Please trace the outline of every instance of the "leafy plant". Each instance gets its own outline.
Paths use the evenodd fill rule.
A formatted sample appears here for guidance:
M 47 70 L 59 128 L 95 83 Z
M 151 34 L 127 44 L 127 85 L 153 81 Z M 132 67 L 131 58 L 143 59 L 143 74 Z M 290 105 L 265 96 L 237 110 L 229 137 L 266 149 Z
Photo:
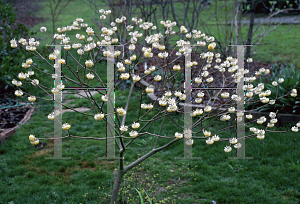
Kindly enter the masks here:
M 24 38 L 28 36 L 28 31 L 27 27 L 20 23 L 16 25 L 15 20 L 15 14 L 11 5 L 11 4 L 0 1 L 0 88 L 1 92 L 13 92 L 14 88 L 11 82 L 12 80 L 13 73 L 17 73 L 21 71 L 22 67 L 21 68 L 21 63 L 31 55 L 24 50 L 19 50 L 11 48 L 10 41 L 15 38 L 17 39 Z M 33 31 L 31 34 L 34 35 Z
M 265 90 L 271 90 L 271 95 L 267 97 L 271 100 L 275 100 L 277 91 L 277 86 L 273 86 L 272 84 L 273 80 L 278 82 L 279 77 L 284 79 L 284 83 L 278 83 L 278 97 L 284 96 L 284 93 L 290 92 L 294 87 L 294 85 L 298 82 L 297 86 L 295 88 L 296 90 L 300 90 L 300 70 L 295 68 L 293 64 L 287 65 L 289 64 L 282 65 L 280 70 L 278 64 L 273 65 L 274 71 L 268 80 L 262 76 L 258 82 L 254 80 L 253 84 L 255 87 L 259 83 L 265 83 Z M 276 112 L 277 110 L 280 112 L 294 114 L 300 114 L 300 99 L 299 94 L 295 97 L 291 97 L 289 93 L 285 98 L 278 99 L 274 105 L 267 104 L 267 105 L 263 107 L 258 109 L 258 111 L 263 112 L 271 112 L 269 111 Z M 249 109 L 254 109 L 261 106 L 261 102 L 249 105 L 246 105 L 246 109 L 251 110 Z M 254 95 L 254 101 L 259 99 L 258 95 Z
M 140 192 L 135 188 L 135 189 L 138 193 L 141 200 L 141 204 L 144 204 L 144 201 L 142 200 L 144 200 Z M 151 200 L 149 196 L 146 191 L 145 192 L 150 203 L 151 204 L 152 204 Z

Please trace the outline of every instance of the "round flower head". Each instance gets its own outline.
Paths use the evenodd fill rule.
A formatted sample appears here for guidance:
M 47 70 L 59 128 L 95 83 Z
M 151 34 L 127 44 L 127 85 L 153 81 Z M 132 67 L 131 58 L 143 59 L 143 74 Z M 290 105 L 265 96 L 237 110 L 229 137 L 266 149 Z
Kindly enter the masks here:
M 71 49 L 71 45 L 65 45 L 64 48 L 66 50 L 70 50 Z
M 196 112 L 197 115 L 202 115 L 203 114 L 203 110 L 202 109 L 198 109 L 198 107 L 195 112 Z
M 216 45 L 216 43 L 212 43 L 208 45 L 208 49 L 210 50 L 214 50 L 214 49 Z
M 186 146 L 187 145 L 191 146 L 193 143 L 194 142 L 193 139 L 190 139 L 186 140 L 185 144 L 186 142 Z
M 166 91 L 164 95 L 167 97 L 170 97 L 172 95 L 171 91 L 167 91 L 167 93 Z
M 28 97 L 28 99 L 30 102 L 34 102 L 36 99 L 36 97 L 35 96 L 32 96 Z
M 225 92 L 220 95 L 224 98 L 227 98 L 231 95 L 227 92 Z
M 143 109 L 147 109 L 148 105 L 147 107 L 147 104 L 141 104 L 141 108 Z
M 281 77 L 278 81 L 279 83 L 283 83 L 284 81 L 283 77 L 282 79 Z
M 140 81 L 141 77 L 140 79 L 140 76 L 136 75 L 132 75 L 133 81 Z
M 169 112 L 173 112 L 177 111 L 178 107 L 177 108 L 176 104 L 172 104 L 168 106 L 167 111 Z
M 237 149 L 238 149 L 242 147 L 241 143 L 238 143 L 233 146 Z
M 174 95 L 178 97 L 179 97 L 183 94 L 179 91 L 176 91 Z
M 160 100 L 159 103 L 160 106 L 166 106 L 167 105 L 167 101 L 165 100 Z
M 120 116 L 124 116 L 126 113 L 126 111 L 122 108 L 117 108 L 117 112 L 118 112 Z
M 224 149 L 225 152 L 231 152 L 232 148 L 230 146 L 226 146 Z
M 213 82 L 213 77 L 211 77 L 205 80 L 209 83 Z
M 134 137 L 138 136 L 138 132 L 136 131 L 132 131 L 128 134 L 132 137 Z
M 186 26 L 181 26 L 180 28 L 180 32 L 183 33 L 187 33 L 188 32 L 186 28 L 184 27 Z
M 211 132 L 209 131 L 205 131 L 207 130 L 203 131 L 204 135 L 207 137 L 211 136 Z
M 129 46 L 129 50 L 135 50 L 135 45 L 134 44 L 130 44 Z
M 250 63 L 254 60 L 252 58 L 248 58 L 247 61 L 249 63 Z
M 28 59 L 26 60 L 26 64 L 32 65 L 31 64 L 33 63 L 32 59 Z
M 146 90 L 147 93 L 153 93 L 154 89 L 149 87 L 147 87 Z
M 144 72 L 146 75 L 151 74 L 151 71 L 148 69 L 147 68 Z
M 107 95 L 102 95 L 101 99 L 102 99 L 103 102 L 107 102 L 108 98 L 107 99 Z
M 272 84 L 273 86 L 277 86 L 279 84 L 275 81 L 273 81 Z
M 25 74 L 22 72 L 18 74 L 18 78 L 21 79 L 26 79 L 26 74 Z
M 187 95 L 183 94 L 178 98 L 181 100 L 185 100 L 186 98 L 186 96 Z
M 63 130 L 69 130 L 71 126 L 72 125 L 67 124 L 69 123 L 64 123 L 62 126 Z
M 83 55 L 84 54 L 84 50 L 82 49 L 78 49 L 77 52 L 79 55 Z
M 126 80 L 128 79 L 130 75 L 128 74 L 130 73 L 122 73 L 120 77 L 121 79 Z
M 94 77 L 95 76 L 91 73 L 89 73 L 85 76 L 89 79 L 93 79 Z
M 135 129 L 140 127 L 140 124 L 139 123 L 135 123 L 135 121 L 132 125 L 132 128 Z
M 202 98 L 196 98 L 195 101 L 197 103 L 201 103 L 202 102 Z
M 32 143 L 35 139 L 35 135 L 30 135 L 29 138 L 29 139 Z
M 26 63 L 22 63 L 22 67 L 24 68 L 28 68 L 32 65 Z
M 93 65 L 93 64 L 92 60 L 87 60 L 85 63 L 86 67 L 92 67 Z
M 204 110 L 206 112 L 210 112 L 212 110 L 211 106 L 206 106 Z
M 266 137 L 263 135 L 257 135 L 257 138 L 260 139 L 264 139 Z
M 221 121 L 225 121 L 230 119 L 230 116 L 228 115 L 222 115 L 220 118 Z
M 229 139 L 229 141 L 231 144 L 235 144 L 239 141 L 235 138 L 231 138 L 233 139 Z
M 94 119 L 98 121 L 104 118 L 104 114 L 102 113 L 98 113 L 100 114 L 96 114 L 94 117 Z
M 220 137 L 219 139 L 219 136 L 215 135 L 210 138 L 214 141 L 219 141 Z
M 123 126 L 120 127 L 120 131 L 124 132 L 128 130 L 128 126 L 121 125 Z
M 235 108 L 234 107 L 230 107 L 229 109 L 228 107 L 228 111 L 231 113 L 234 113 L 235 112 Z
M 246 95 L 248 97 L 252 97 L 253 96 L 253 92 L 247 92 Z
M 202 98 L 204 95 L 203 91 L 199 92 L 197 94 L 198 97 Z
M 132 55 L 130 58 L 131 61 L 135 61 L 137 57 L 135 56 L 137 55 Z
M 250 114 L 248 115 L 246 115 L 247 120 L 248 119 L 252 119 L 252 115 Z
M 39 140 L 38 139 L 34 137 L 34 140 L 30 142 L 32 145 L 36 145 L 39 144 Z
M 160 81 L 162 77 L 160 75 L 156 75 L 154 78 L 155 81 Z
M 147 107 L 147 109 L 153 109 L 153 105 L 152 104 L 148 104 Z
M 176 132 L 175 135 L 175 137 L 179 139 L 183 138 L 183 134 Z
M 34 75 L 34 71 L 28 71 L 28 75 L 30 76 Z
M 270 99 L 269 104 L 274 105 L 275 104 L 275 100 L 271 100 Z
M 202 83 L 202 79 L 198 77 L 196 79 L 195 77 L 195 82 L 198 83 Z
M 20 90 L 16 90 L 15 93 L 16 96 L 22 96 L 23 94 L 24 93 Z
M 174 65 L 173 68 L 173 70 L 178 71 L 180 70 L 180 65 Z
M 210 145 L 214 143 L 214 140 L 211 138 L 210 138 L 206 140 L 206 143 Z
M 127 59 L 125 60 L 125 64 L 129 65 L 133 62 L 131 60 Z
M 263 124 L 263 121 L 261 120 L 257 120 L 257 124 Z
M 184 138 L 187 139 L 191 139 L 192 137 L 192 131 L 189 129 L 185 129 L 184 132 Z
M 59 92 L 59 89 L 55 88 L 54 88 L 50 91 L 54 94 L 55 94 Z

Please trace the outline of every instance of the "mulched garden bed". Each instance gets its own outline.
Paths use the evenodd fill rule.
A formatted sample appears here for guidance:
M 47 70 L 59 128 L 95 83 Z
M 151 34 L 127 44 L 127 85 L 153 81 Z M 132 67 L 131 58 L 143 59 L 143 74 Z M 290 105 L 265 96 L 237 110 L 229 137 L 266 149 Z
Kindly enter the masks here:
M 31 107 L 25 106 L 18 106 L 20 107 L 15 107 L 4 109 L 0 109 L 0 133 L 1 131 L 1 130 L 8 129 L 15 127 L 24 117 L 27 112 L 30 108 Z

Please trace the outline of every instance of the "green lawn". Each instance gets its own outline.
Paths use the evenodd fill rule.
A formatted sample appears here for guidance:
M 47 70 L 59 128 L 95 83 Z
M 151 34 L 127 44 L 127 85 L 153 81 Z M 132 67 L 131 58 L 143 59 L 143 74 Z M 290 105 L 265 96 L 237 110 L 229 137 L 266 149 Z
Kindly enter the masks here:
M 251 160 L 227 160 L 228 157 L 233 157 L 236 152 L 225 153 L 222 149 L 230 143 L 226 142 L 216 142 L 212 145 L 207 145 L 204 140 L 194 140 L 193 151 L 193 157 L 201 157 L 201 160 L 179 160 L 174 157 L 184 157 L 184 146 L 182 140 L 163 151 L 154 155 L 125 175 L 120 197 L 129 199 L 127 203 L 139 203 L 139 198 L 134 188 L 140 190 L 145 189 L 154 203 L 211 203 L 212 199 L 219 203 L 246 203 L 295 204 L 300 202 L 300 183 L 299 176 L 300 166 L 299 133 L 271 133 L 267 132 L 264 140 L 259 140 L 255 137 L 246 141 L 246 156 L 255 158 Z M 47 115 L 53 111 L 53 102 L 37 102 L 36 110 L 29 122 L 19 127 L 15 134 L 0 146 L 0 203 L 83 203 L 109 203 L 107 194 L 110 194 L 113 182 L 113 174 L 118 165 L 117 161 L 96 159 L 105 156 L 105 140 L 96 140 L 69 138 L 63 140 L 63 156 L 73 158 L 70 160 L 47 160 L 43 158 L 53 156 L 53 141 L 39 140 L 48 143 L 45 149 L 40 150 L 33 148 L 27 136 L 33 133 L 37 137 L 50 137 L 54 135 L 53 121 L 47 120 Z M 295 27 L 287 33 L 272 32 L 261 42 L 267 45 L 257 47 L 257 53 L 255 58 L 263 62 L 286 62 L 295 63 L 299 68 L 300 62 L 295 55 L 298 53 L 297 34 L 299 27 Z M 63 121 L 71 124 L 70 134 L 78 136 L 91 136 L 104 139 L 106 132 L 105 121 L 95 121 L 93 117 L 68 112 L 63 114 Z M 92 23 L 89 16 L 92 12 L 88 6 L 77 0 L 70 3 L 67 12 L 62 13 L 57 26 L 63 26 L 70 25 L 78 17 L 84 18 L 88 25 Z M 124 155 L 126 165 L 132 162 L 152 149 L 156 140 L 155 136 L 144 135 L 133 141 Z M 128 111 L 126 125 L 129 125 L 137 119 L 139 107 L 139 89 L 134 91 Z M 174 132 L 183 132 L 166 117 L 161 135 L 174 136 Z M 122 91 L 116 90 L 116 107 L 125 107 L 128 90 Z M 158 135 L 162 118 L 152 125 L 148 131 Z M 88 100 L 78 98 L 74 104 L 77 107 L 90 107 Z M 40 81 L 44 85 L 52 88 L 53 81 L 41 74 Z M 52 69 L 43 62 L 36 60 L 42 70 L 52 73 Z M 36 26 L 30 30 L 38 30 L 42 26 L 46 26 L 51 34 L 51 21 Z M 219 137 L 226 138 L 234 135 L 235 130 L 221 132 Z M 212 134 L 227 125 L 220 122 L 212 127 Z M 183 115 L 174 115 L 173 120 L 183 125 Z M 39 15 L 49 16 L 49 9 L 46 5 Z M 171 140 L 163 138 L 158 140 L 158 147 Z M 270 129 L 279 131 L 289 129 L 296 124 L 292 124 L 287 127 Z M 45 34 L 40 44 L 51 43 Z M 152 118 L 157 111 L 153 109 L 146 118 Z M 43 94 L 35 89 L 30 89 L 32 94 Z M 217 27 L 211 26 L 211 33 L 217 33 Z M 282 31 L 286 30 L 288 26 L 283 25 L 277 30 Z M 96 93 L 95 100 L 100 101 L 101 95 Z M 212 121 L 207 121 L 202 125 L 206 127 Z M 266 125 L 252 125 L 261 129 Z M 144 98 L 143 103 L 149 103 L 149 98 Z M 201 130 L 201 126 L 197 126 L 193 131 Z M 105 71 L 100 70 L 101 75 L 105 75 Z M 251 134 L 246 127 L 246 135 Z M 209 9 L 202 13 L 208 15 Z M 106 66 L 104 62 L 99 68 Z M 75 35 L 77 31 L 69 32 Z M 116 146 L 116 156 L 119 151 Z M 96 114 L 92 111 L 85 113 Z M 244 32 L 248 31 L 245 26 Z
M 207 145 L 204 140 L 194 140 L 193 151 L 193 157 L 202 157 L 202 160 L 178 160 L 174 158 L 184 156 L 183 140 L 181 140 L 165 150 L 156 154 L 128 173 L 124 179 L 126 181 L 122 189 L 121 197 L 138 201 L 138 196 L 135 192 L 134 187 L 140 190 L 144 188 L 156 204 L 165 199 L 165 203 L 208 203 L 212 200 L 223 203 L 298 203 L 300 199 L 298 174 L 300 167 L 298 156 L 300 152 L 298 147 L 300 143 L 299 133 L 267 133 L 265 140 L 259 140 L 255 137 L 246 141 L 246 156 L 255 158 L 251 160 L 227 160 L 229 156 L 234 156 L 236 152 L 226 153 L 222 150 L 229 142 L 217 142 L 212 145 Z M 30 121 L 18 128 L 15 135 L 10 137 L 5 143 L 0 146 L 1 158 L 0 202 L 5 203 L 12 201 L 18 203 L 69 203 L 109 203 L 105 199 L 111 188 L 113 176 L 112 174 L 117 167 L 118 162 L 102 160 L 96 158 L 105 156 L 105 141 L 69 138 L 63 140 L 63 156 L 73 158 L 69 160 L 47 160 L 43 158 L 53 156 L 53 142 L 43 140 L 39 142 L 48 142 L 47 147 L 41 150 L 32 149 L 28 137 L 31 133 L 39 137 L 49 137 L 53 134 L 53 121 L 47 120 L 47 116 L 53 109 L 53 104 L 36 105 L 37 109 Z M 105 121 L 96 122 L 92 117 L 71 113 L 63 113 L 63 121 L 71 124 L 70 134 L 83 137 L 90 136 L 101 138 L 105 138 Z M 156 139 L 149 135 L 144 135 L 132 143 L 124 155 L 126 165 L 132 162 L 153 148 Z M 135 90 L 128 111 L 126 126 L 130 124 L 137 119 L 139 101 L 138 96 L 139 90 Z M 161 134 L 172 137 L 176 131 L 183 131 L 166 118 Z M 128 91 L 116 91 L 116 96 L 119 100 L 115 107 L 125 106 Z M 158 134 L 162 118 L 153 124 L 149 131 Z M 219 136 L 226 138 L 230 137 L 234 131 L 222 131 Z M 212 134 L 227 124 L 219 123 L 212 127 Z M 178 123 L 183 124 L 183 117 L 174 115 L 173 119 Z M 158 140 L 158 147 L 166 143 L 170 139 L 163 138 Z M 76 100 L 75 105 L 85 106 L 85 99 Z M 276 130 L 289 129 L 293 124 L 288 127 L 271 129 Z M 156 111 L 152 110 L 148 117 L 153 117 Z M 206 127 L 211 122 L 207 121 L 202 127 Z M 201 129 L 199 124 L 193 131 Z M 262 129 L 263 125 L 254 125 L 254 126 Z M 100 101 L 100 97 L 96 95 L 96 101 Z M 119 151 L 116 146 L 116 156 Z M 147 98 L 143 103 L 148 103 Z M 245 134 L 250 135 L 249 130 Z M 95 114 L 91 111 L 86 113 Z

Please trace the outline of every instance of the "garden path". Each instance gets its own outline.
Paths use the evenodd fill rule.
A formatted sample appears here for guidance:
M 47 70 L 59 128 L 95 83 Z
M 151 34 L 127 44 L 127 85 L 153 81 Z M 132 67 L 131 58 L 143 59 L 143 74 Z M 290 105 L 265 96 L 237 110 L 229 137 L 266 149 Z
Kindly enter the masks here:
M 79 98 L 84 98 L 82 97 L 87 95 L 85 94 L 84 90 L 79 90 L 81 91 L 75 91 L 79 94 L 75 94 L 73 95 Z M 80 107 L 76 108 L 74 108 L 76 111 L 81 112 L 85 112 L 90 110 L 90 108 Z M 71 104 L 69 103 L 73 101 L 77 99 L 71 99 L 69 100 L 64 100 L 63 104 L 68 106 L 71 107 L 75 105 Z M 64 107 L 61 108 L 63 108 L 62 113 L 62 114 L 66 112 L 74 112 L 74 110 L 70 109 L 64 109 Z M 99 92 L 95 91 L 91 91 L 91 93 L 93 96 L 97 93 Z M 81 96 L 82 94 L 83 96 Z
M 271 18 L 270 23 L 272 24 L 276 24 L 282 22 L 282 24 L 300 24 L 300 15 L 296 16 L 291 16 L 275 17 Z M 263 21 L 267 18 L 255 18 L 254 23 L 255 24 L 259 24 L 263 22 L 263 24 L 268 24 L 269 20 Z M 250 22 L 250 20 L 243 20 L 242 19 L 241 24 L 249 24 Z M 227 24 L 231 24 L 232 23 L 231 21 L 227 21 Z M 225 22 L 221 22 L 221 24 L 225 24 Z

